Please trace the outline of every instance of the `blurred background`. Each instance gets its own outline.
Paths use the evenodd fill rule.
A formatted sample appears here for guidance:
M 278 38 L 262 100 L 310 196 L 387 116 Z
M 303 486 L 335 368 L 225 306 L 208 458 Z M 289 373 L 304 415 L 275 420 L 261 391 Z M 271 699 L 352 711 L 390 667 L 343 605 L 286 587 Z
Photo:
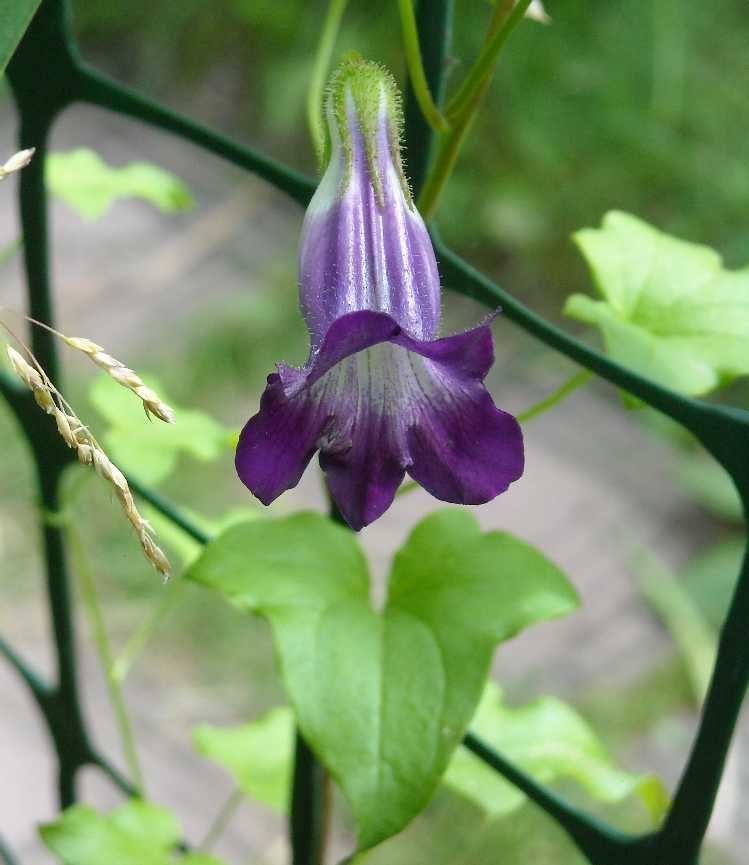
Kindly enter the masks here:
M 746 149 L 747 21 L 744 0 L 610 0 L 547 2 L 551 25 L 525 23 L 513 37 L 438 213 L 439 228 L 457 249 L 534 309 L 559 322 L 565 296 L 593 288 L 569 234 L 615 208 L 630 211 L 671 233 L 716 247 L 731 268 L 749 263 L 749 162 Z M 566 571 L 581 593 L 584 607 L 569 619 L 535 628 L 498 651 L 494 674 L 512 705 L 549 692 L 568 701 L 588 721 L 619 764 L 634 772 L 656 771 L 672 789 L 690 747 L 704 676 L 741 555 L 742 521 L 732 485 L 687 437 L 650 412 L 628 410 L 611 387 L 593 383 L 526 428 L 528 467 L 522 482 L 478 513 L 484 527 L 510 530 L 537 545 Z M 122 464 L 212 526 L 259 509 L 233 475 L 231 438 L 255 408 L 274 362 L 302 363 L 308 344 L 296 301 L 296 246 L 303 213 L 270 187 L 177 139 L 99 110 L 73 106 L 54 127 L 54 151 L 88 148 L 113 167 L 144 160 L 170 172 L 172 200 L 158 208 L 135 193 L 91 219 L 57 193 L 52 202 L 53 271 L 59 328 L 95 340 L 136 369 L 152 374 L 176 406 L 209 414 L 216 427 L 192 417 L 186 428 L 212 445 L 181 444 L 166 469 L 151 430 L 133 438 L 126 416 L 101 410 L 106 390 L 82 359 L 65 355 L 67 397 Z M 190 839 L 199 838 L 232 787 L 227 775 L 197 755 L 189 742 L 196 723 L 242 723 L 283 701 L 266 625 L 237 616 L 214 596 L 194 586 L 164 588 L 141 560 L 136 543 L 100 483 L 82 484 L 75 505 L 114 643 L 121 648 L 171 591 L 177 592 L 125 686 L 153 799 L 175 809 Z M 110 0 L 75 0 L 75 30 L 84 56 L 103 71 L 162 102 L 314 175 L 316 168 L 305 125 L 304 98 L 325 4 L 319 0 Z M 5 406 L 0 404 L 0 630 L 24 655 L 52 669 L 31 472 L 27 451 Z M 547 821 L 526 806 L 512 826 L 491 825 L 474 805 L 443 792 L 414 827 L 372 857 L 372 862 L 491 863 L 501 845 L 510 863 L 582 863 Z M 33 706 L 7 666 L 0 664 L 0 828 L 28 865 L 53 861 L 36 839 L 34 825 L 55 815 L 51 755 Z M 495 326 L 497 362 L 488 384 L 499 406 L 519 412 L 559 386 L 576 369 L 500 319 Z M 749 840 L 745 808 L 749 786 L 749 731 L 745 717 L 726 774 L 704 862 L 738 864 Z M 404 76 L 396 6 L 391 0 L 350 1 L 336 53 L 353 48 Z M 283 818 L 248 801 L 215 849 L 231 862 L 274 865 L 286 860 Z M 361 536 L 379 580 L 414 522 L 437 504 L 419 490 L 404 499 Z M 0 304 L 24 308 L 15 195 L 11 179 L 0 187 Z M 82 674 L 89 715 L 100 740 L 117 755 L 117 739 L 87 627 L 81 619 Z M 460 0 L 450 72 L 459 77 L 479 51 L 491 7 L 485 0 Z M 648 828 L 638 803 L 599 804 L 563 781 L 560 789 L 625 828 Z M 300 486 L 272 507 L 275 513 L 325 505 L 318 470 L 312 466 Z M 447 333 L 477 322 L 486 311 L 462 299 L 445 296 Z M 0 101 L 0 144 L 7 155 L 15 150 L 16 118 L 6 87 Z M 86 799 L 104 810 L 118 798 L 94 773 L 84 779 Z M 156 523 L 175 561 L 190 554 L 182 538 Z M 749 389 L 740 384 L 714 397 L 749 407 Z M 486 844 L 450 854 L 450 844 L 480 831 Z M 343 855 L 350 822 L 338 801 L 337 842 Z

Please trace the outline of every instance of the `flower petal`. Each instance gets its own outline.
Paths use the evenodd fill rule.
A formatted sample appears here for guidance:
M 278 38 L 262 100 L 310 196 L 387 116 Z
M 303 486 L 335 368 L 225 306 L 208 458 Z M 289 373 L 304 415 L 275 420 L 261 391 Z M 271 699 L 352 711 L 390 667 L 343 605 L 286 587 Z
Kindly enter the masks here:
M 423 423 L 408 430 L 408 446 L 411 462 L 407 473 L 437 499 L 460 504 L 482 504 L 492 500 L 522 475 L 524 464 L 523 440 L 519 424 L 513 416 L 496 408 L 488 392 L 480 385 L 480 392 L 470 389 L 454 389 L 450 392 L 451 404 L 446 400 L 439 410 L 424 415 Z
M 392 504 L 397 490 L 404 478 L 405 472 L 398 459 L 387 449 L 379 447 L 378 434 L 386 434 L 379 424 L 375 424 L 355 438 L 351 451 L 342 458 L 334 453 L 320 452 L 320 465 L 325 473 L 328 489 L 346 522 L 353 530 L 358 531 L 378 519 Z
M 263 504 L 269 504 L 282 493 L 297 485 L 317 447 L 317 442 L 327 419 L 319 410 L 306 399 L 287 399 L 279 374 L 271 374 L 260 404 L 260 411 L 248 421 L 241 433 L 235 456 L 235 466 L 240 479 Z
M 432 341 L 417 340 L 405 333 L 390 315 L 367 310 L 344 315 L 331 325 L 320 348 L 302 371 L 281 365 L 277 376 L 271 376 L 260 410 L 243 431 L 236 465 L 245 484 L 265 502 L 297 483 L 314 450 L 319 448 L 330 491 L 348 524 L 357 530 L 377 519 L 391 503 L 406 471 L 437 497 L 446 501 L 473 504 L 489 501 L 523 474 L 522 434 L 515 419 L 495 407 L 482 382 L 493 360 L 492 338 L 488 323 L 463 334 Z

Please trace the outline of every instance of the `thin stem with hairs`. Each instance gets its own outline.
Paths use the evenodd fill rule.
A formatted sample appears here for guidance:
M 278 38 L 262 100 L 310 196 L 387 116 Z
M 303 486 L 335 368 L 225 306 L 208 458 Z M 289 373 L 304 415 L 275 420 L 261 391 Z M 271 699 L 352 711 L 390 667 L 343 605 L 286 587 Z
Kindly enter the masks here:
M 438 132 L 446 132 L 449 128 L 449 124 L 433 100 L 427 80 L 423 64 L 413 6 L 413 0 L 398 0 L 405 54 L 412 90 L 423 115 L 432 129 Z
M 506 15 L 504 2 L 499 4 L 491 20 L 483 50 L 455 97 L 449 102 L 446 113 L 451 130 L 441 138 L 436 158 L 417 203 L 418 208 L 426 222 L 432 218 L 436 210 L 443 189 L 452 172 L 477 110 L 491 81 L 499 54 L 512 32 L 522 20 L 531 0 L 519 0 L 516 6 Z
M 519 0 L 509 14 L 503 14 L 506 4 L 499 4 L 490 24 L 489 33 L 482 52 L 458 91 L 448 104 L 447 111 L 448 118 L 459 117 L 464 110 L 471 108 L 476 94 L 480 92 L 485 81 L 491 78 L 500 52 L 511 34 L 523 19 L 532 0 Z

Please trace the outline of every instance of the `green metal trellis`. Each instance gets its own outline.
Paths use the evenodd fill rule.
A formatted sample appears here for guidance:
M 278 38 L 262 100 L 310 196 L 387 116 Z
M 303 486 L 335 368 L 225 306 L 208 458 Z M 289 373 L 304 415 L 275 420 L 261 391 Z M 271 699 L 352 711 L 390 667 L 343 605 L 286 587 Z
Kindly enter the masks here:
M 20 115 L 20 146 L 37 148 L 36 158 L 21 175 L 20 204 L 30 316 L 52 325 L 54 318 L 50 283 L 44 167 L 50 129 L 59 113 L 76 101 L 89 103 L 153 124 L 253 172 L 305 206 L 314 190 L 314 182 L 269 158 L 197 124 L 100 75 L 79 58 L 71 32 L 69 0 L 44 0 L 8 68 L 8 75 Z M 749 555 L 745 554 L 742 570 L 721 635 L 718 655 L 700 726 L 666 821 L 657 833 L 637 837 L 624 835 L 579 811 L 531 779 L 470 733 L 463 744 L 522 790 L 564 828 L 593 865 L 695 865 L 708 824 L 749 676 Z M 29 444 L 38 476 L 48 599 L 57 663 L 55 682 L 46 682 L 0 638 L 0 652 L 25 681 L 44 718 L 57 756 L 59 802 L 63 808 L 76 800 L 76 775 L 86 764 L 98 766 L 128 795 L 133 788 L 91 741 L 80 703 L 77 684 L 75 639 L 68 573 L 62 534 L 55 522 L 61 473 L 73 458 L 51 426 L 41 422 L 31 396 L 1 373 L 0 390 L 12 409 Z M 687 399 L 631 372 L 541 319 L 447 248 L 435 231 L 433 236 L 445 285 L 494 308 L 500 303 L 506 318 L 549 346 L 674 419 L 694 434 L 732 477 L 748 513 L 749 509 L 749 412 Z M 298 741 L 291 824 L 294 865 L 312 865 L 316 862 L 321 814 L 318 766 L 302 741 Z M 453 0 L 422 0 L 417 16 L 427 78 L 436 101 L 440 103 L 453 14 Z M 408 94 L 406 136 L 410 175 L 417 193 L 425 178 L 433 136 Z M 162 498 L 133 482 L 133 489 L 194 538 L 204 544 L 208 538 Z M 40 328 L 31 334 L 34 352 L 54 381 L 60 380 L 53 337 Z M 7 865 L 20 865 L 0 839 L 0 859 Z

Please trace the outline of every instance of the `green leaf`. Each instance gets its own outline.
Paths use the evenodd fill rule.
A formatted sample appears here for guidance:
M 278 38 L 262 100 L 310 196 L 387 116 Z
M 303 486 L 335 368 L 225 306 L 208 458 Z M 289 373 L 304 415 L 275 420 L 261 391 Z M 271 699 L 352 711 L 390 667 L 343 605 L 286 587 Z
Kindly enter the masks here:
M 87 805 L 75 805 L 67 809 L 53 822 L 40 826 L 39 832 L 44 844 L 65 865 L 178 865 L 223 865 L 221 860 L 199 853 L 190 853 L 179 857 L 176 850 L 180 837 L 180 825 L 170 811 L 147 802 L 134 799 L 103 816 Z
M 116 200 L 124 198 L 139 198 L 151 204 L 163 212 L 177 212 L 189 209 L 193 203 L 189 190 L 179 178 L 161 168 L 145 162 L 134 162 L 119 168 L 109 166 L 92 150 L 80 148 L 64 153 L 53 153 L 48 158 L 46 166 L 46 183 L 51 192 L 63 200 L 77 213 L 86 220 L 95 220 L 104 215 Z
M 617 768 L 588 724 L 574 709 L 554 697 L 544 696 L 524 706 L 510 708 L 503 705 L 501 691 L 494 682 L 489 682 L 470 728 L 513 763 L 540 782 L 547 783 L 568 778 L 580 784 L 591 797 L 604 802 L 618 802 L 633 794 L 638 795 L 646 806 L 655 826 L 659 823 L 668 803 L 668 795 L 659 781 L 651 776 L 633 775 Z M 522 805 L 526 798 L 522 792 L 499 776 L 468 750 L 461 748 L 456 752 L 445 778 L 445 783 L 472 799 L 492 817 L 499 817 L 510 813 Z
M 303 734 L 344 790 L 357 820 L 359 850 L 367 849 L 401 830 L 424 806 L 433 793 L 479 702 L 495 646 L 530 625 L 569 612 L 577 605 L 576 593 L 559 570 L 538 552 L 513 536 L 497 532 L 482 534 L 474 517 L 464 510 L 446 509 L 423 519 L 394 559 L 386 607 L 380 614 L 370 608 L 368 567 L 353 533 L 316 514 L 306 514 L 236 526 L 212 542 L 186 575 L 223 593 L 237 608 L 266 616 L 272 627 L 283 678 Z
M 588 861 L 579 851 L 573 842 L 560 826 L 539 808 L 526 802 L 520 809 L 505 817 L 489 822 L 469 845 L 468 854 L 457 861 L 462 865 L 486 865 L 491 862 L 500 865 L 587 865 Z
M 287 811 L 292 769 L 292 757 L 294 737 L 294 713 L 287 707 L 276 707 L 257 720 L 238 727 L 224 728 L 205 725 L 196 728 L 193 737 L 196 750 L 205 757 L 220 764 L 230 771 L 238 788 L 247 795 L 282 813 Z
M 529 803 L 513 811 L 511 815 L 491 819 L 472 802 L 446 788 L 442 788 L 426 812 L 405 831 L 366 855 L 360 865 L 414 865 L 424 863 L 431 865 L 590 865 L 562 828 L 539 808 Z
M 0 74 L 3 73 L 33 17 L 39 5 L 40 0 L 0 0 Z
M 132 800 L 104 817 L 86 805 L 77 805 L 68 809 L 55 821 L 40 827 L 41 838 L 50 851 L 65 865 L 101 865 L 105 863 L 120 865 L 171 865 L 172 851 L 179 839 L 180 829 L 175 817 L 167 810 L 139 800 Z
M 158 393 L 175 410 L 175 424 L 167 424 L 146 418 L 139 399 L 102 372 L 94 382 L 89 394 L 91 403 L 110 425 L 102 438 L 108 452 L 117 465 L 148 484 L 158 484 L 168 477 L 176 468 L 180 455 L 186 455 L 204 462 L 213 461 L 228 449 L 232 433 L 204 412 L 176 407 L 165 395 L 163 389 L 155 379 L 146 376 L 143 381 Z
M 565 314 L 601 328 L 607 351 L 617 361 L 669 388 L 691 395 L 702 395 L 738 376 L 749 374 L 749 269 L 731 271 L 723 268 L 720 256 L 710 248 L 673 238 L 631 215 L 614 211 L 605 215 L 601 229 L 583 229 L 573 236 L 589 265 L 603 301 L 576 294 L 567 299 Z

